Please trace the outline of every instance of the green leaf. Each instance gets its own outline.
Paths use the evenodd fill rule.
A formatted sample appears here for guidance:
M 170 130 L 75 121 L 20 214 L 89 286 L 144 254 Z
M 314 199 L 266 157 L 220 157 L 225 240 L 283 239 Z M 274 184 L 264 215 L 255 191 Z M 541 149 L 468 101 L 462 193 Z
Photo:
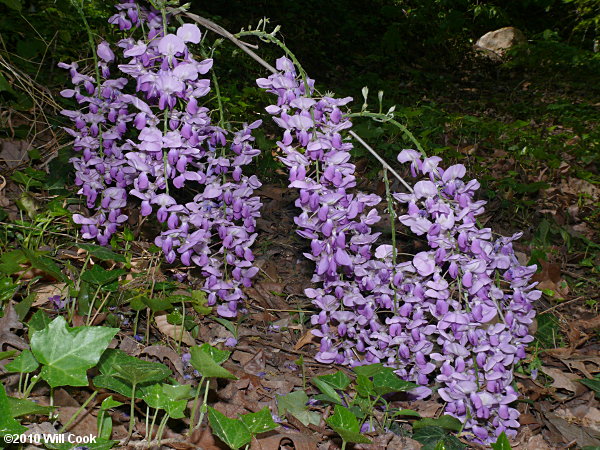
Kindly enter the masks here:
M 361 366 L 357 366 L 352 369 L 357 375 L 361 375 L 369 378 L 374 376 L 382 370 L 387 369 L 380 363 L 376 363 L 374 364 Z
M 217 437 L 232 449 L 237 449 L 251 442 L 252 438 L 252 434 L 241 420 L 231 419 L 218 411 L 211 407 L 208 407 L 208 417 L 211 428 Z
M 120 406 L 124 404 L 124 403 L 117 401 L 113 399 L 112 395 L 103 400 L 102 405 L 101 403 L 100 410 L 102 411 L 106 411 Z
M 220 366 L 218 362 L 213 358 L 213 352 L 205 346 L 208 344 L 204 344 L 202 347 L 196 346 L 190 348 L 191 357 L 190 362 L 191 364 L 203 377 L 215 378 L 238 379 L 234 375 L 224 368 Z M 222 360 L 222 356 L 216 355 L 217 360 Z
M 341 405 L 343 404 L 339 395 L 336 391 L 334 387 L 318 377 L 311 378 L 311 381 L 324 395 L 319 398 L 336 404 Z
M 283 396 L 276 395 L 276 399 L 278 407 L 278 416 L 285 417 L 288 412 L 294 416 L 306 426 L 310 424 L 319 425 L 321 418 L 319 413 L 312 411 L 308 411 L 307 406 L 309 399 L 305 392 L 301 390 L 297 390 Z
M 163 384 L 162 387 L 163 394 L 167 400 L 164 408 L 172 419 L 180 419 L 186 417 L 184 412 L 187 406 L 188 399 L 192 398 L 193 394 L 191 385 L 175 385 Z
M 51 321 L 51 319 L 44 311 L 40 309 L 34 313 L 27 324 L 28 326 L 28 333 L 30 340 L 35 331 L 40 331 L 46 328 Z
M 37 297 L 37 293 L 31 293 L 17 304 L 14 305 L 14 309 L 19 319 L 19 320 L 23 321 L 29 312 L 31 308 Z
M 144 304 L 151 309 L 152 312 L 157 313 L 155 312 L 165 311 L 171 309 L 172 305 L 169 298 L 147 297 L 145 296 L 141 298 L 141 299 Z
M 55 409 L 50 406 L 43 406 L 36 403 L 30 400 L 10 397 L 8 397 L 8 401 L 10 408 L 12 418 L 28 415 L 48 415 Z
M 120 394 L 126 397 L 131 398 L 133 394 L 132 385 L 125 382 L 110 375 L 100 374 L 93 378 L 93 383 L 95 387 L 100 388 L 108 389 L 112 391 Z
M 219 317 L 215 317 L 214 320 L 222 325 L 229 331 L 233 334 L 234 338 L 238 339 L 238 334 L 236 325 L 232 322 L 226 319 Z M 193 292 L 197 292 L 199 291 L 195 291 Z M 191 294 L 194 295 L 194 293 Z
M 119 269 L 107 270 L 100 266 L 101 265 L 95 264 L 91 269 L 86 271 L 81 275 L 81 279 L 95 285 L 100 286 L 105 286 L 110 284 L 114 282 L 121 276 L 127 272 L 123 269 Z
M 207 296 L 205 292 L 198 290 L 194 290 L 191 295 L 191 301 L 193 309 L 200 315 L 207 315 L 212 312 L 213 308 L 207 305 Z M 236 333 L 232 331 L 232 332 L 237 339 Z
M 268 407 L 265 407 L 259 411 L 255 413 L 244 414 L 240 416 L 241 421 L 243 422 L 253 435 L 255 435 L 276 429 L 279 425 L 274 422 L 270 411 Z
M 27 262 L 27 259 L 24 254 L 21 250 L 13 250 L 8 252 L 3 253 L 0 258 L 0 272 L 1 272 L 7 275 L 11 275 L 24 269 L 21 265 L 22 264 Z
M 496 441 L 496 442 L 491 444 L 492 449 L 495 450 L 512 450 L 512 448 L 505 432 L 502 432 Z
M 79 247 L 85 250 L 95 257 L 101 260 L 106 261 L 122 262 L 123 263 L 127 261 L 124 255 L 118 254 L 109 249 L 105 247 L 94 244 L 75 244 Z
M 26 373 L 30 373 L 36 370 L 39 366 L 39 364 L 30 350 L 24 349 L 14 360 L 10 362 L 5 365 L 5 369 L 11 372 Z
M 11 277 L 5 277 L 0 280 L 0 304 L 8 300 L 12 299 L 17 291 L 19 286 L 13 282 Z
M 356 379 L 356 389 L 358 393 L 361 397 L 367 398 L 376 394 L 373 383 L 366 375 L 359 374 Z
M 542 347 L 547 349 L 558 347 L 561 339 L 560 332 L 560 326 L 558 318 L 554 315 L 550 313 L 544 313 L 546 314 L 541 314 L 536 318 L 538 326 L 535 336 L 536 340 L 540 345 Z
M 315 378 L 323 381 L 331 386 L 335 389 L 340 390 L 344 390 L 350 385 L 351 381 L 349 377 L 345 373 L 341 371 L 334 372 L 336 373 L 315 377 Z
M 334 414 L 326 419 L 327 424 L 346 442 L 357 443 L 364 443 L 368 444 L 372 441 L 360 433 L 360 425 L 353 413 L 346 408 L 340 405 L 335 406 Z
M 416 430 L 413 434 L 412 438 L 417 441 L 423 444 L 422 450 L 435 450 L 440 443 L 440 441 L 446 450 L 461 450 L 466 448 L 455 436 L 448 434 L 447 430 L 436 426 L 426 426 Z
M 122 351 L 117 349 L 107 349 L 102 356 L 98 364 L 98 368 L 102 374 L 123 380 L 126 385 L 158 383 L 172 374 L 169 368 L 161 363 L 145 361 L 128 355 Z
M 597 397 L 600 397 L 600 379 L 580 379 L 579 382 L 595 392 Z
M 17 421 L 13 418 L 9 402 L 4 386 L 0 382 L 0 437 L 9 434 L 20 434 L 27 430 L 27 428 L 23 426 Z
M 201 350 L 209 354 L 214 361 L 218 364 L 222 364 L 230 358 L 231 352 L 225 350 L 221 350 L 207 343 L 205 343 L 200 346 Z
M 394 417 L 399 416 L 405 416 L 416 417 L 420 418 L 421 417 L 419 413 L 413 410 L 407 409 L 401 409 L 396 411 L 392 410 L 390 412 L 391 414 L 392 412 Z
M 71 283 L 69 279 L 62 273 L 58 265 L 51 259 L 42 255 L 39 255 L 32 251 L 23 247 L 21 250 L 31 265 L 33 267 L 51 276 L 55 279 L 67 283 Z
M 461 421 L 454 417 L 448 415 L 444 415 L 436 419 L 432 418 L 424 418 L 420 420 L 413 423 L 413 429 L 416 430 L 425 427 L 430 426 L 434 426 L 439 427 L 444 429 L 458 432 L 461 431 L 463 426 Z
M 10 350 L 8 351 L 0 352 L 0 361 L 7 359 L 13 356 L 17 353 L 17 350 Z
M 34 332 L 31 341 L 31 350 L 36 359 L 43 365 L 40 375 L 51 387 L 64 386 L 88 386 L 86 371 L 98 363 L 100 357 L 112 339 L 119 330 L 115 328 L 101 327 L 83 327 L 69 328 L 64 318 L 60 316 L 55 319 L 43 330 Z
M 394 392 L 404 392 L 418 387 L 415 383 L 409 382 L 401 379 L 391 370 L 385 370 L 378 373 L 373 376 L 373 383 L 375 391 L 380 395 L 383 395 Z

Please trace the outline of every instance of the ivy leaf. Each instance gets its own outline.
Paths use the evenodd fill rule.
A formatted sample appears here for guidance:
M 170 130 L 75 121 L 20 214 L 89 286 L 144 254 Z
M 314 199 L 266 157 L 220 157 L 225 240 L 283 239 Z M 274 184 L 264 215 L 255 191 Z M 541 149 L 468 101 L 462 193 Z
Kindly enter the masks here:
M 35 332 L 31 339 L 31 350 L 36 359 L 43 365 L 40 375 L 51 387 L 64 386 L 88 386 L 86 371 L 97 364 L 101 356 L 119 329 L 99 326 L 95 327 L 84 326 L 69 328 L 63 316 L 58 316 L 43 330 Z
M 123 269 L 119 269 L 107 270 L 97 264 L 90 269 L 86 271 L 81 275 L 81 279 L 91 284 L 103 287 L 105 290 L 112 291 L 116 290 L 118 286 L 116 282 L 120 276 L 127 272 Z
M 172 374 L 169 368 L 161 363 L 145 361 L 128 355 L 122 351 L 117 349 L 107 349 L 102 356 L 98 364 L 98 368 L 102 374 L 123 380 L 126 385 L 141 384 L 147 384 L 160 382 Z
M 7 396 L 12 418 L 28 415 L 49 415 L 54 409 L 54 407 L 40 405 L 30 400 L 10 397 Z
M 273 420 L 271 413 L 268 407 L 265 407 L 259 411 L 255 413 L 245 414 L 240 416 L 241 421 L 243 422 L 253 435 L 258 434 L 276 429 L 279 426 Z
M 436 419 L 432 418 L 424 418 L 420 420 L 413 423 L 413 429 L 416 430 L 428 426 L 434 426 L 439 427 L 444 429 L 458 432 L 461 431 L 463 426 L 461 421 L 454 417 L 448 415 L 444 415 Z
M 0 382 L 0 437 L 9 434 L 20 434 L 27 430 L 27 428 L 23 426 L 17 421 L 13 418 L 9 402 L 4 386 Z
M 361 374 L 357 376 L 356 381 L 356 389 L 360 397 L 368 398 L 376 394 L 373 383 L 367 376 Z
M 404 392 L 418 387 L 415 383 L 403 380 L 394 373 L 393 370 L 385 370 L 374 375 L 373 380 L 374 389 L 379 395 L 383 395 L 394 392 Z
M 252 438 L 252 434 L 246 426 L 241 420 L 231 419 L 218 411 L 211 407 L 208 407 L 208 418 L 212 430 L 217 437 L 232 449 L 237 449 L 251 442 Z
M 314 377 L 327 383 L 335 389 L 344 391 L 348 387 L 351 382 L 350 378 L 342 371 L 338 371 L 332 374 L 325 375 Z
M 354 367 L 352 370 L 358 375 L 361 375 L 369 378 L 373 376 L 381 371 L 387 369 L 380 363 L 376 363 L 374 364 Z
M 438 445 L 443 445 L 446 450 L 462 450 L 466 448 L 455 436 L 449 435 L 447 430 L 437 426 L 424 426 L 424 427 L 417 429 L 413 434 L 412 438 L 417 441 L 423 444 L 422 450 L 435 450 Z
M 595 392 L 596 393 L 596 397 L 600 397 L 600 379 L 579 379 L 581 380 L 576 380 Z
M 222 355 L 216 354 L 213 359 L 213 352 L 203 345 L 202 347 L 196 346 L 190 348 L 191 357 L 190 362 L 193 367 L 200 372 L 202 376 L 210 378 L 215 378 L 238 379 L 234 375 L 220 365 L 214 358 L 220 361 L 222 360 Z
M 0 361 L 7 359 L 13 356 L 17 353 L 17 350 L 10 350 L 8 351 L 0 352 Z
M 82 243 L 76 245 L 85 250 L 95 257 L 101 260 L 106 261 L 122 262 L 122 263 L 126 262 L 124 255 L 120 255 L 105 247 L 94 244 Z
M 343 404 L 339 395 L 336 391 L 335 388 L 319 377 L 315 377 L 310 380 L 324 395 L 320 396 L 319 395 L 320 399 L 328 401 L 335 404 L 341 405 Z
M 364 443 L 369 444 L 372 442 L 368 438 L 360 433 L 360 425 L 354 414 L 346 408 L 337 404 L 335 407 L 334 414 L 326 419 L 327 424 L 346 442 L 357 443 Z
M 28 326 L 28 334 L 30 339 L 36 331 L 40 331 L 44 329 L 51 323 L 51 319 L 43 310 L 39 309 L 32 316 L 27 324 Z
M 305 392 L 301 390 L 294 391 L 284 396 L 275 395 L 278 407 L 278 416 L 285 417 L 288 412 L 299 420 L 306 426 L 310 424 L 319 425 L 321 418 L 319 413 L 312 411 L 308 411 L 307 407 L 307 403 L 309 399 Z
M 8 252 L 3 253 L 0 257 L 0 272 L 1 272 L 7 275 L 11 275 L 22 270 L 23 270 L 23 266 L 20 265 L 28 261 L 24 254 L 21 250 L 13 250 Z
M 30 373 L 34 371 L 39 367 L 39 363 L 35 358 L 31 351 L 26 349 L 12 361 L 5 365 L 5 369 L 11 372 L 26 373 Z
M 45 256 L 40 255 L 33 251 L 25 248 L 20 249 L 31 265 L 33 267 L 51 276 L 55 279 L 61 281 L 65 283 L 71 284 L 71 282 L 61 271 L 58 265 L 51 259 Z
M 128 384 L 125 382 L 110 375 L 100 374 L 93 378 L 93 383 L 95 387 L 107 389 L 120 394 L 126 397 L 131 398 L 133 394 L 132 385 Z
M 505 432 L 502 432 L 496 441 L 496 442 L 491 444 L 492 449 L 495 450 L 512 450 L 512 448 Z
M 421 416 L 418 412 L 413 410 L 408 409 L 392 410 L 394 409 L 390 410 L 390 414 L 392 412 L 394 417 L 401 416 L 407 416 L 420 418 Z

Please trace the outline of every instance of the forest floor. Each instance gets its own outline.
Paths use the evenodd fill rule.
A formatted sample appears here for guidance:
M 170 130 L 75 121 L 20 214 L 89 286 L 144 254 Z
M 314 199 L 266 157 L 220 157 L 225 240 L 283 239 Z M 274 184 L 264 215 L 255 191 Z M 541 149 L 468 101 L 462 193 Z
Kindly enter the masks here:
M 489 202 L 481 223 L 505 235 L 525 231 L 515 250 L 525 259 L 542 266 L 535 278 L 544 294 L 535 307 L 538 313 L 536 339 L 515 376 L 522 426 L 512 449 L 600 448 L 600 274 L 598 140 L 598 97 L 581 87 L 551 83 L 487 69 L 481 72 L 470 70 L 446 80 L 435 79 L 416 103 L 397 109 L 409 127 L 433 149 L 463 163 L 471 176 L 482 180 L 482 194 Z M 72 325 L 86 325 L 87 315 L 79 308 L 69 311 L 70 280 L 80 287 L 79 274 L 93 263 L 116 275 L 114 291 L 98 285 L 96 293 L 109 299 L 109 309 L 99 309 L 90 323 L 121 328 L 109 345 L 135 357 L 165 363 L 181 385 L 197 379 L 193 368 L 180 357 L 190 345 L 205 343 L 233 352 L 223 366 L 238 379 L 212 381 L 207 403 L 231 418 L 268 407 L 284 421 L 279 429 L 259 436 L 251 445 L 258 449 L 336 449 L 342 442 L 324 421 L 333 408 L 326 403 L 312 402 L 304 414 L 317 412 L 321 420 L 312 424 L 302 415 L 282 411 L 276 397 L 303 389 L 309 397 L 320 393 L 310 379 L 340 370 L 351 375 L 349 370 L 315 362 L 316 340 L 311 333 L 311 305 L 303 290 L 311 285 L 312 263 L 302 256 L 309 244 L 295 233 L 295 193 L 286 187 L 284 176 L 267 183 L 258 191 L 263 203 L 255 248 L 256 264 L 261 270 L 248 290 L 247 311 L 234 322 L 217 321 L 188 307 L 184 314 L 192 319 L 183 336 L 178 327 L 155 318 L 176 311 L 178 305 L 132 308 L 130 291 L 150 284 L 155 292 L 165 291 L 167 297 L 186 293 L 190 283 L 200 282 L 192 269 L 186 282 L 173 281 L 182 268 L 158 264 L 159 255 L 151 251 L 151 233 L 146 228 L 131 226 L 134 238 L 118 241 L 114 252 L 130 255 L 128 262 L 94 250 L 91 254 L 73 244 L 77 234 L 68 217 L 75 201 L 63 192 L 49 188 L 45 158 L 2 168 L 6 183 L 1 188 L 3 254 L 0 259 L 3 285 L 4 316 L 0 319 L 0 352 L 27 349 L 31 329 L 40 329 L 58 314 L 69 318 Z M 111 393 L 105 389 L 83 407 L 93 388 L 60 387 L 51 392 L 46 384 L 36 384 L 28 398 L 41 405 L 55 405 L 57 415 L 23 415 L 20 420 L 32 430 L 48 431 L 66 423 L 81 407 L 82 411 L 67 429 L 75 435 L 97 435 L 99 406 Z M 113 428 L 112 436 L 120 448 L 144 448 L 149 414 L 143 402 L 137 403 L 133 438 L 125 444 L 129 419 L 129 398 L 112 393 L 114 399 L 124 404 L 110 409 Z M 205 425 L 188 435 L 189 417 L 167 421 L 162 444 L 166 448 L 225 448 Z M 399 417 L 389 433 L 366 433 L 374 444 L 355 444 L 354 448 L 422 448 L 410 435 L 412 417 Z M 422 418 L 439 418 L 443 405 L 438 399 L 409 402 L 391 398 L 389 408 L 412 410 Z M 9 395 L 17 397 L 24 377 L 2 368 L 13 355 L 0 362 L 0 376 Z M 365 156 L 360 153 L 358 166 L 365 168 L 360 188 L 382 194 L 383 185 L 373 175 Z M 452 440 L 445 448 L 425 442 L 424 449 L 478 447 Z M 418 247 L 420 243 L 401 233 L 400 246 Z M 400 142 L 387 139 L 380 148 L 399 150 Z M 14 144 L 12 159 L 18 160 L 23 148 Z M 223 347 L 230 337 L 238 340 L 234 348 Z M 24 248 L 35 254 L 14 253 Z M 414 91 L 409 82 L 404 88 Z

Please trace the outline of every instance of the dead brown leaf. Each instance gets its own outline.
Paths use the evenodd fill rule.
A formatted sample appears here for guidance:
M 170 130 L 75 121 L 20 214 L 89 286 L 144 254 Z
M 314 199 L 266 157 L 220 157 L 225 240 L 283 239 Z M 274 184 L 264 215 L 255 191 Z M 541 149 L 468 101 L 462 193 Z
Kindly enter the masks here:
M 184 375 L 184 368 L 181 356 L 169 347 L 162 345 L 152 345 L 144 348 L 141 352 L 151 356 L 157 357 L 161 361 L 165 359 L 169 360 L 178 373 L 183 377 Z
M 191 346 L 195 346 L 195 340 L 188 331 L 183 328 L 183 325 L 178 325 L 170 324 L 167 319 L 167 315 L 161 315 L 155 317 L 156 325 L 160 332 L 169 337 L 177 342 L 181 341 L 187 345 Z
M 264 352 L 261 348 L 247 363 L 243 364 L 243 368 L 246 373 L 258 376 L 264 373 L 265 369 L 265 357 Z
M 593 430 L 590 429 L 568 421 L 552 412 L 547 412 L 544 417 L 560 432 L 566 444 L 567 443 L 575 441 L 579 447 L 590 446 L 600 446 L 600 440 L 590 435 L 590 432 L 595 434 Z
M 45 304 L 49 301 L 50 297 L 57 296 L 57 295 L 62 297 L 66 290 L 66 283 L 55 283 L 53 284 L 45 284 L 37 286 L 31 291 L 36 294 L 36 299 L 32 305 L 32 306 L 37 307 L 41 306 Z
M 250 448 L 253 450 L 280 450 L 285 445 L 286 441 L 290 441 L 295 450 L 313 450 L 317 449 L 318 439 L 310 434 L 306 434 L 286 432 L 287 433 L 280 433 L 269 435 L 265 435 L 253 440 Z
M 6 350 L 5 346 L 9 346 L 21 350 L 27 349 L 28 347 L 27 343 L 20 337 L 15 334 L 15 331 L 23 329 L 23 325 L 14 310 L 13 301 L 11 301 L 4 307 L 4 315 L 0 319 L 0 351 Z
M 557 389 L 563 389 L 569 391 L 573 393 L 577 393 L 580 389 L 581 384 L 576 382 L 580 377 L 574 374 L 562 372 L 561 370 L 555 368 L 542 366 L 540 369 L 542 372 L 549 376 L 554 380 L 552 386 Z
M 311 344 L 315 344 L 318 343 L 318 338 L 311 332 L 314 330 L 308 330 L 296 343 L 294 346 L 294 350 L 300 350 L 303 346 Z

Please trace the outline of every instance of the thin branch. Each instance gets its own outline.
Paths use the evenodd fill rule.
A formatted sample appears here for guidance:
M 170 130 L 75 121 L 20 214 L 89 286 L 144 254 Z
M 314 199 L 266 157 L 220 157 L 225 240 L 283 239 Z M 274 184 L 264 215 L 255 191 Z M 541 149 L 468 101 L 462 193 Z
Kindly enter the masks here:
M 208 29 L 230 40 L 253 59 L 273 73 L 279 72 L 275 68 L 260 57 L 256 53 L 249 49 L 246 44 L 238 39 L 231 33 L 225 29 L 211 21 L 203 17 L 175 8 L 167 8 L 167 12 L 180 12 L 192 20 L 202 25 Z
M 383 158 L 359 136 L 355 132 L 350 129 L 349 134 L 351 135 L 371 153 L 383 166 L 386 169 L 396 177 L 410 192 L 414 192 L 412 188 Z

